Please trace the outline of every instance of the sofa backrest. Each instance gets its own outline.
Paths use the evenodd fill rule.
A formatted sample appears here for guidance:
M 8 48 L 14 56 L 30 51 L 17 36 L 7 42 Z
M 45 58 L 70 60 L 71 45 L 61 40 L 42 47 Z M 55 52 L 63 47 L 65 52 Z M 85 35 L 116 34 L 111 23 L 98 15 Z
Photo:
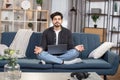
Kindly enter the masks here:
M 73 41 L 75 46 L 81 44 L 83 44 L 85 49 L 82 53 L 81 51 L 80 57 L 83 58 L 88 58 L 89 53 L 93 50 L 100 45 L 100 39 L 98 35 L 94 34 L 80 33 L 73 33 Z
M 98 46 L 100 45 L 100 40 L 98 35 L 93 34 L 79 33 L 72 33 L 74 45 L 83 44 L 85 48 L 85 52 L 84 50 L 80 55 L 81 58 L 87 58 L 90 52 Z M 34 58 L 32 59 L 37 58 L 35 54 L 34 55 L 34 50 L 35 46 L 39 46 L 40 44 L 41 39 L 42 35 L 42 33 L 34 32 L 31 37 L 30 39 L 26 53 L 26 57 L 29 58 Z M 13 40 L 15 36 L 16 32 L 4 32 L 3 34 L 2 32 L 1 39 L 1 44 L 6 44 L 4 45 L 10 46 L 10 45 Z
M 40 44 L 42 33 L 33 32 L 32 36 L 31 34 L 30 40 L 26 51 L 26 57 L 29 58 L 34 58 L 32 59 L 37 58 L 35 54 L 34 55 L 34 50 L 35 46 L 39 46 Z M 4 45 L 10 46 L 10 45 L 12 42 L 15 36 L 16 32 L 3 32 L 1 35 L 1 44 L 6 44 Z

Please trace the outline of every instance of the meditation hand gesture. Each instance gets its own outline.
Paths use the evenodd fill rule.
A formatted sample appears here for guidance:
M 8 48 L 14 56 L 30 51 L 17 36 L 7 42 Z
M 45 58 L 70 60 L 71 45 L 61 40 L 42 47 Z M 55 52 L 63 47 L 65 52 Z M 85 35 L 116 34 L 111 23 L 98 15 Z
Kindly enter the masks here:
M 81 52 L 84 51 L 84 46 L 82 45 L 79 45 L 75 46 L 75 48 L 76 50 Z
M 35 46 L 34 53 L 37 54 L 41 53 L 43 50 L 41 47 Z

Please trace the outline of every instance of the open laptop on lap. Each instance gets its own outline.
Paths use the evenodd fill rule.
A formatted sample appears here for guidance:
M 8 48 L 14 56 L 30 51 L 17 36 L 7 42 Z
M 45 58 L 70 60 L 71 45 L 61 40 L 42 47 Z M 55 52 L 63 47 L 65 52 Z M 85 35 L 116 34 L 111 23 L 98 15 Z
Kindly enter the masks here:
M 48 45 L 48 53 L 53 54 L 61 54 L 66 52 L 67 50 L 67 44 L 60 44 L 56 45 Z

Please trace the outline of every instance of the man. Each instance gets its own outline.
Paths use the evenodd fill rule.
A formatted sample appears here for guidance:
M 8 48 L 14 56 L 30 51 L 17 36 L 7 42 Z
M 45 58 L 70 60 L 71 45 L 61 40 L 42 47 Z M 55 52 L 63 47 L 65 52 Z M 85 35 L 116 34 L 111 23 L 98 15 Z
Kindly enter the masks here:
M 56 12 L 50 15 L 50 16 L 52 20 L 53 26 L 47 29 L 43 32 L 42 39 L 40 47 L 36 46 L 34 50 L 34 52 L 38 57 L 40 59 L 46 62 L 48 62 L 60 64 L 72 64 L 81 62 L 81 59 L 80 58 L 76 58 L 79 56 L 80 52 L 84 50 L 84 49 L 83 45 L 78 45 L 74 47 L 73 44 L 72 38 L 72 34 L 71 31 L 65 28 L 61 25 L 63 21 L 63 16 L 60 12 Z M 47 49 L 48 45 L 52 45 L 56 44 L 54 45 L 63 44 L 67 44 L 67 52 L 61 55 L 57 56 L 51 54 L 47 52 Z

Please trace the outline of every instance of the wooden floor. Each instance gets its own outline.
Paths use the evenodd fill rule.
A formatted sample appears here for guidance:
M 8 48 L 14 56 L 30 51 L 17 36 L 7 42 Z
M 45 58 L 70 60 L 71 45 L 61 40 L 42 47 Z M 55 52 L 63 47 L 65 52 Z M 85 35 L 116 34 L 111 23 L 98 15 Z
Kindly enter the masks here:
M 107 76 L 107 80 L 120 80 L 120 64 L 117 72 L 114 76 Z

